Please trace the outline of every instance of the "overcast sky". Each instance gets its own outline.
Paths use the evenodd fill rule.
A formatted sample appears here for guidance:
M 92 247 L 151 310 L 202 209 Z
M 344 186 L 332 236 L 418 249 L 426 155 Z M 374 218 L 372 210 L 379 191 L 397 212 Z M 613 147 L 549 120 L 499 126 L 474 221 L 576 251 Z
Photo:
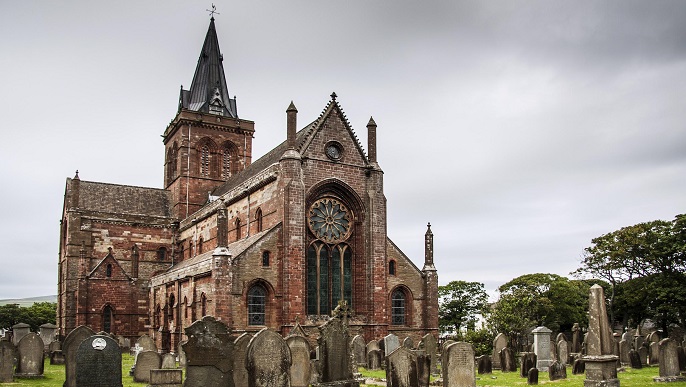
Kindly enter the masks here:
M 518 275 L 540 272 L 566 275 L 578 267 L 581 254 L 592 238 L 628 225 L 658 219 L 670 220 L 686 210 L 686 1 L 289 1 L 218 1 L 216 23 L 230 94 L 237 96 L 239 117 L 256 121 L 253 156 L 259 157 L 285 139 L 286 109 L 291 100 L 297 105 L 301 127 L 318 117 L 334 90 L 362 144 L 366 146 L 366 123 L 371 115 L 378 125 L 378 161 L 384 172 L 389 237 L 420 267 L 423 261 L 423 235 L 430 220 L 435 237 L 435 259 L 441 285 L 453 280 L 479 281 L 490 291 Z M 180 84 L 189 88 L 209 21 L 210 2 L 172 1 L 156 2 L 28 1 L 0 0 L 0 182 L 0 299 L 56 294 L 59 227 L 66 179 L 78 169 L 82 180 L 161 188 L 163 178 L 163 145 L 160 136 L 176 112 Z

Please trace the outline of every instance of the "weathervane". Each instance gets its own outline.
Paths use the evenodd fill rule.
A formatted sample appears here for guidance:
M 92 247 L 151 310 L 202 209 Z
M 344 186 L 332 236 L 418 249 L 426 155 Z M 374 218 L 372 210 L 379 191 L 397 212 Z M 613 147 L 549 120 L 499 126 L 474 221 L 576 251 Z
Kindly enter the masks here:
M 219 14 L 221 13 L 217 12 L 216 11 L 216 7 L 212 2 L 212 9 L 206 9 L 206 11 L 210 12 L 211 18 L 212 19 L 214 19 L 214 14 L 220 15 Z

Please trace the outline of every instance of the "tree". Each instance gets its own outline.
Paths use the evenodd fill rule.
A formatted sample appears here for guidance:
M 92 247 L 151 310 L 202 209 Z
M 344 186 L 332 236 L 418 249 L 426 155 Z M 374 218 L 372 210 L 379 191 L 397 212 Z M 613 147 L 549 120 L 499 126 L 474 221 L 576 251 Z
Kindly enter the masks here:
M 439 309 L 439 327 L 442 332 L 459 332 L 461 328 L 466 327 L 473 329 L 475 324 L 478 319 L 478 315 L 482 314 L 488 303 L 488 297 L 483 284 L 478 282 L 456 281 L 452 281 L 446 285 L 438 287 L 438 293 L 440 302 Z
M 18 323 L 25 323 L 31 326 L 31 331 L 38 332 L 39 326 L 48 323 L 56 323 L 56 303 L 45 302 L 33 303 L 30 307 L 22 307 L 17 304 L 8 304 L 0 306 L 0 328 L 8 329 Z

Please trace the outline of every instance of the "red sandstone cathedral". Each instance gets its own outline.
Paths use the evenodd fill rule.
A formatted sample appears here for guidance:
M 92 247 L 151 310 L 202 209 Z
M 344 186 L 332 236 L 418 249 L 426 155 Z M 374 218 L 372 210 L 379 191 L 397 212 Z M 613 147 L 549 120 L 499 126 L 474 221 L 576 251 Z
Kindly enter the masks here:
M 255 332 L 267 326 L 285 334 L 298 322 L 306 332 L 316 335 L 315 327 L 325 321 L 340 301 L 345 299 L 352 310 L 349 327 L 369 340 L 391 333 L 417 341 L 426 333 L 438 334 L 437 273 L 433 263 L 433 238 L 430 228 L 426 231 L 424 264 L 421 270 L 387 237 L 386 201 L 383 189 L 383 172 L 376 160 L 376 123 L 369 119 L 366 155 L 334 94 L 317 119 L 298 130 L 297 110 L 293 103 L 286 109 L 284 142 L 253 162 L 252 153 L 255 122 L 238 117 L 235 98 L 230 99 L 214 22 L 212 17 L 189 91 L 181 89 L 177 114 L 162 134 L 165 150 L 164 189 L 149 188 L 85 181 L 76 176 L 67 179 L 60 233 L 57 324 L 62 337 L 79 325 L 131 338 L 147 333 L 156 339 L 159 348 L 170 351 L 184 338 L 184 328 L 205 315 L 212 315 L 238 332 Z

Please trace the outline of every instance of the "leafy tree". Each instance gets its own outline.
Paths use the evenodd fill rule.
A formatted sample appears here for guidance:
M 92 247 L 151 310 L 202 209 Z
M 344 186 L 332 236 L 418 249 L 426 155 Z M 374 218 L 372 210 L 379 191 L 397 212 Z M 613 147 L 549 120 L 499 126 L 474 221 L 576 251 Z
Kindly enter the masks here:
M 9 304 L 0 306 L 0 327 L 7 329 L 18 323 L 25 323 L 31 326 L 32 331 L 37 332 L 40 326 L 46 323 L 56 323 L 56 303 L 44 302 L 35 303 L 28 307 L 22 307 L 17 304 Z
M 0 328 L 7 329 L 20 322 L 21 318 L 21 307 L 17 304 L 8 304 L 0 306 Z
M 478 315 L 482 314 L 488 303 L 488 297 L 483 284 L 478 282 L 456 281 L 452 281 L 446 285 L 438 287 L 438 293 L 440 302 L 439 309 L 439 327 L 442 332 L 459 332 L 461 328 L 465 327 L 473 329 L 475 324 L 478 319 Z

